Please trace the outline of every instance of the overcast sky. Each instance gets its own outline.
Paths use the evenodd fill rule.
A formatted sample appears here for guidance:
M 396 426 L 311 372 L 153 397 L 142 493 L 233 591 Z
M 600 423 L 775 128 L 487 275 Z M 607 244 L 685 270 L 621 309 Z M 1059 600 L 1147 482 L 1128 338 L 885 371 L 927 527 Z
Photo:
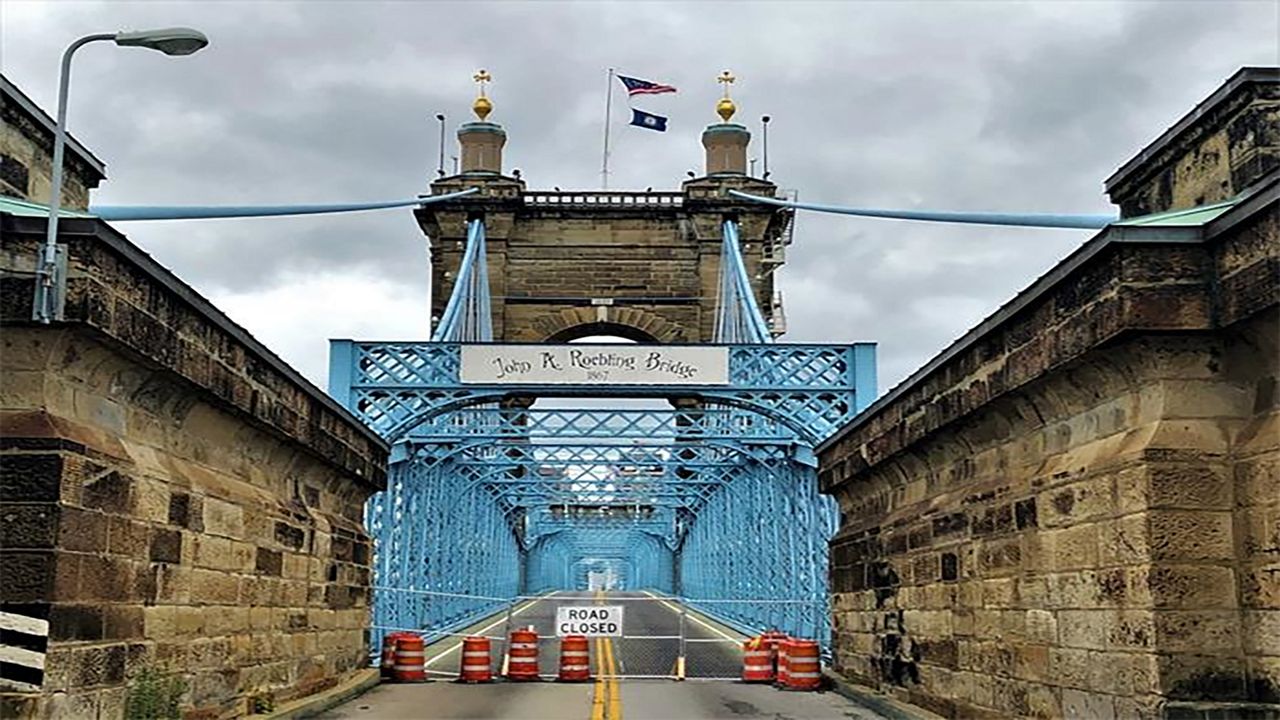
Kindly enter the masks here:
M 55 106 L 58 57 L 79 34 L 170 25 L 196 26 L 212 39 L 208 49 L 183 59 L 96 43 L 76 54 L 68 125 L 107 165 L 108 178 L 93 198 L 100 204 L 318 203 L 403 198 L 425 191 L 436 165 L 438 111 L 453 125 L 468 118 L 476 68 L 492 72 L 493 119 L 507 128 L 506 166 L 521 169 L 531 188 L 598 188 L 607 68 L 679 87 L 679 94 L 650 98 L 639 106 L 672 118 L 667 134 L 627 127 L 623 93 L 616 94 L 612 187 L 676 189 L 688 169 L 701 170 L 700 130 L 714 118 L 718 72 L 733 69 L 740 120 L 755 130 L 769 113 L 771 178 L 810 201 L 863 206 L 1023 212 L 1111 212 L 1101 181 L 1242 66 L 1279 63 L 1277 2 L 919 2 L 463 3 L 429 2 L 4 2 L 0 3 L 0 69 L 51 114 Z M 130 237 L 322 387 L 327 376 L 327 338 L 412 339 L 427 336 L 427 252 L 409 209 L 324 217 L 119 223 Z M 1091 235 L 1084 231 L 982 228 L 803 214 L 781 280 L 792 341 L 878 341 L 881 390 L 889 389 Z

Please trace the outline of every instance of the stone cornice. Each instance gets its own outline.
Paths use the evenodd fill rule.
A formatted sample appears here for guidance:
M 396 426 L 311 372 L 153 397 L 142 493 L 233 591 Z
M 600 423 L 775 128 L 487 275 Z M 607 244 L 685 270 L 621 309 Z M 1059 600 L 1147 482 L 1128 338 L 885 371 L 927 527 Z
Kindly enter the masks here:
M 1130 333 L 1204 332 L 1227 326 L 1280 304 L 1280 222 L 1277 218 L 1278 184 L 1275 177 L 1211 225 L 1198 227 L 1114 226 L 1100 233 L 880 399 L 818 449 L 820 456 L 857 456 L 861 467 L 871 466 L 901 452 L 929 434 L 968 415 L 992 400 L 1011 392 Z
M 1121 192 L 1121 186 L 1131 186 L 1148 180 L 1184 152 L 1181 144 L 1215 131 L 1231 116 L 1249 103 L 1252 97 L 1262 91 L 1274 96 L 1280 91 L 1280 67 L 1246 67 L 1241 69 L 1219 88 L 1107 178 L 1104 183 L 1106 192 L 1114 197 Z
M 66 319 L 58 325 L 81 325 L 101 334 L 146 362 L 176 374 L 194 386 L 214 404 L 241 415 L 285 439 L 300 444 L 321 459 L 379 489 L 385 487 L 386 442 L 195 291 L 107 224 L 97 219 L 64 219 L 60 224 L 60 239 L 69 249 Z M 30 325 L 36 250 L 44 239 L 45 219 L 0 214 L 0 272 L 0 325 Z
M 54 120 L 5 77 L 0 73 L 0 104 L 4 122 L 13 126 L 52 156 L 55 128 Z M 77 174 L 83 178 L 87 187 L 94 189 L 105 176 L 105 164 L 68 133 L 66 146 L 69 151 L 68 162 L 73 163 Z

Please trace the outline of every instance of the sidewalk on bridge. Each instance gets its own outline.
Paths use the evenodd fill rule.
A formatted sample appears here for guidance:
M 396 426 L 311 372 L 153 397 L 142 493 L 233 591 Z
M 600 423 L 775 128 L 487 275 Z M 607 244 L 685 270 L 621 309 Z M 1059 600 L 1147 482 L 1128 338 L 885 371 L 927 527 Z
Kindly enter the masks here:
M 347 681 L 327 690 L 283 704 L 280 708 L 261 714 L 246 715 L 246 720 L 295 720 L 314 716 L 359 696 L 378 685 L 380 681 L 380 671 L 376 668 L 369 668 L 357 672 Z
M 878 713 L 888 720 L 944 720 L 943 717 L 923 708 L 906 703 L 868 687 L 851 682 L 831 669 L 824 666 L 822 674 L 831 684 L 835 692 L 853 701 Z

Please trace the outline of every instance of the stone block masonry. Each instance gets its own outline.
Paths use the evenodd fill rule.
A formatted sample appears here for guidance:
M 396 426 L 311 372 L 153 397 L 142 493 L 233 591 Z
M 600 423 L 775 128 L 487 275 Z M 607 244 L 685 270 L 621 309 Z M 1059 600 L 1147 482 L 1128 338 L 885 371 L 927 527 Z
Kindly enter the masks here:
M 1240 69 L 1215 92 L 1118 170 L 1106 182 L 1107 193 L 1125 218 L 1168 210 L 1185 209 L 1226 200 L 1243 191 L 1280 166 L 1280 67 L 1246 67 Z
M 417 210 L 418 220 L 432 245 L 432 315 L 442 316 L 464 252 L 467 219 L 484 216 L 495 339 L 511 342 L 565 342 L 589 335 L 616 335 L 640 342 L 686 343 L 709 342 L 714 334 L 723 220 L 732 217 L 739 221 L 745 263 L 764 317 L 775 314 L 773 273 L 781 261 L 766 261 L 766 250 L 781 244 L 791 212 L 731 198 L 723 192 L 730 188 L 771 196 L 777 191 L 772 183 L 745 177 L 702 178 L 685 182 L 683 192 L 526 192 L 522 181 L 498 176 L 471 176 L 438 180 L 431 187 L 436 195 L 479 186 L 481 193 Z
M 1195 226 L 1115 226 L 1105 231 L 872 407 L 819 450 L 821 487 L 841 503 L 842 526 L 830 546 L 835 663 L 838 672 L 950 717 L 1195 718 L 1280 713 L 1280 389 L 1280 184 L 1274 174 L 1217 219 Z
M 0 578 L 0 618 L 6 633 L 0 667 L 0 716 L 120 718 L 139 674 L 147 670 L 182 679 L 181 705 L 186 717 L 213 718 L 247 715 L 255 699 L 270 698 L 277 703 L 330 687 L 367 663 L 370 541 L 362 525 L 363 501 L 384 484 L 386 446 L 375 436 L 251 337 L 108 226 L 88 219 L 63 221 L 70 262 L 67 320 L 46 327 L 29 323 L 33 259 L 43 235 L 43 220 L 0 215 L 0 323 Z
M 0 196 L 10 196 L 47 205 L 51 194 L 52 159 L 55 121 L 5 77 L 0 73 Z M 63 207 L 83 211 L 88 207 L 90 192 L 105 178 L 105 165 L 72 136 L 68 135 L 64 158 Z

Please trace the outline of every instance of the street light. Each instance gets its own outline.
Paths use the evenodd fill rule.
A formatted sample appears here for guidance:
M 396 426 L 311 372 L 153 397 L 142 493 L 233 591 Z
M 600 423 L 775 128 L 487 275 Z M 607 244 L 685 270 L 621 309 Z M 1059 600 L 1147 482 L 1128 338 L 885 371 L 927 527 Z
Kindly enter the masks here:
M 95 34 L 81 37 L 66 48 L 61 60 L 50 199 L 46 241 L 37 263 L 37 279 L 33 310 L 33 320 L 48 324 L 60 313 L 57 231 L 62 190 L 63 162 L 65 148 L 67 100 L 71 59 L 76 50 L 90 42 L 110 40 L 120 46 L 149 48 L 171 55 L 189 55 L 208 45 L 208 38 L 198 30 L 176 27 L 141 31 Z
M 765 114 L 761 119 L 762 123 L 763 149 L 763 172 L 762 179 L 767 180 L 769 176 L 768 161 L 768 127 L 771 117 Z
M 442 178 L 445 175 L 444 168 L 445 122 L 446 119 L 444 114 L 438 114 L 435 116 L 439 124 L 439 158 L 438 162 L 437 175 Z

